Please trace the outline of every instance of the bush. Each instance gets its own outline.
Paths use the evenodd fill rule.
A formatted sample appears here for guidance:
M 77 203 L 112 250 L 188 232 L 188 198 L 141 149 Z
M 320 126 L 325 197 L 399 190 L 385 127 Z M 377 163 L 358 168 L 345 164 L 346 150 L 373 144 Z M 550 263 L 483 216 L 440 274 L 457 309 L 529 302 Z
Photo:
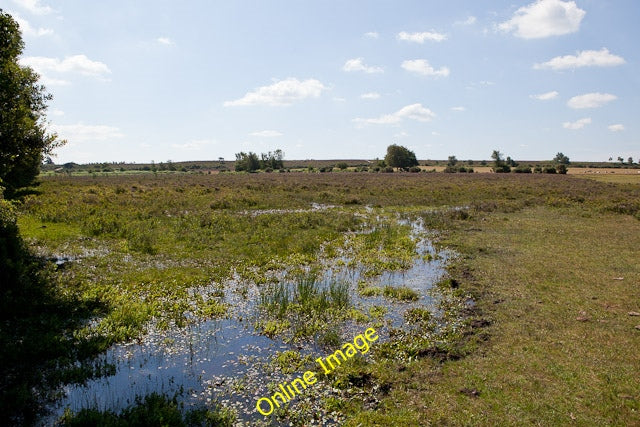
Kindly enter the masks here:
M 532 173 L 531 167 L 520 165 L 513 170 L 514 173 Z
M 341 163 L 337 163 L 336 166 L 337 167 L 341 170 L 344 170 L 348 168 L 348 164 L 345 162 L 339 162 Z
M 556 167 L 556 172 L 559 174 L 567 174 L 568 169 L 567 168 L 565 164 L 558 164 Z
M 416 166 L 412 166 L 414 167 L 409 168 L 409 172 L 415 173 L 419 173 L 421 171 L 420 167 Z
M 542 173 L 549 174 L 556 174 L 556 168 L 552 166 L 547 166 L 543 168 Z

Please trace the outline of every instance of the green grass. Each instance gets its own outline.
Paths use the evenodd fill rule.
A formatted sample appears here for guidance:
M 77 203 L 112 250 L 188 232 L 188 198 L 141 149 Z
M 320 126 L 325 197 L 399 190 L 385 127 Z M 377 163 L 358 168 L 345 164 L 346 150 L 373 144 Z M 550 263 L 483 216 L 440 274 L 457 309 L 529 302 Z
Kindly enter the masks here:
M 226 279 L 257 283 L 266 292 L 263 302 L 270 315 L 260 326 L 267 336 L 313 337 L 330 350 L 342 342 L 337 330 L 325 326 L 336 319 L 364 321 L 368 314 L 354 311 L 339 283 L 321 288 L 302 281 L 292 288 L 274 282 L 274 273 L 285 267 L 297 273 L 317 266 L 324 255 L 338 255 L 348 250 L 366 277 L 409 266 L 417 256 L 409 227 L 396 222 L 397 217 L 422 218 L 426 227 L 438 230 L 439 247 L 453 247 L 460 255 L 448 273 L 455 282 L 440 283 L 440 306 L 432 313 L 409 311 L 404 319 L 415 325 L 409 332 L 391 330 L 391 341 L 372 348 L 373 361 L 353 360 L 322 386 L 333 384 L 345 393 L 342 402 L 326 401 L 349 417 L 349 425 L 479 425 L 564 424 L 639 424 L 639 333 L 628 311 L 638 311 L 640 187 L 566 176 L 471 174 L 325 174 L 159 174 L 45 177 L 37 192 L 18 202 L 20 232 L 34 253 L 78 257 L 60 270 L 32 259 L 22 271 L 30 286 L 2 293 L 2 408 L 24 417 L 38 409 L 33 390 L 41 397 L 60 385 L 109 371 L 109 367 L 70 368 L 114 343 L 138 337 L 152 319 L 165 327 L 185 324 L 191 312 L 202 318 L 228 316 L 229 308 L 223 303 Z M 401 288 L 371 288 L 363 285 L 359 293 L 411 300 L 417 295 Z M 375 406 L 361 398 L 365 390 L 379 401 Z M 337 206 L 322 210 L 310 210 L 311 203 Z M 470 295 L 477 301 L 472 309 L 464 303 Z M 378 318 L 384 310 L 375 308 L 369 317 Z M 206 296 L 194 291 L 214 288 Z M 89 327 L 86 318 L 100 319 Z M 368 216 L 364 205 L 374 209 Z
M 490 327 L 478 321 L 473 345 L 477 347 L 463 358 L 440 363 L 428 358 L 409 365 L 407 370 L 394 376 L 392 390 L 377 410 L 357 414 L 347 425 L 376 422 L 386 425 L 395 424 L 384 420 L 409 419 L 409 424 L 470 425 L 633 425 L 640 423 L 640 332 L 633 327 L 640 322 L 626 313 L 640 309 L 640 263 L 640 221 L 629 216 L 611 215 L 587 215 L 579 210 L 538 207 L 515 212 L 486 216 L 483 220 L 458 228 L 447 236 L 446 243 L 466 255 L 451 272 L 461 278 L 460 288 L 477 295 L 476 315 L 490 321 Z

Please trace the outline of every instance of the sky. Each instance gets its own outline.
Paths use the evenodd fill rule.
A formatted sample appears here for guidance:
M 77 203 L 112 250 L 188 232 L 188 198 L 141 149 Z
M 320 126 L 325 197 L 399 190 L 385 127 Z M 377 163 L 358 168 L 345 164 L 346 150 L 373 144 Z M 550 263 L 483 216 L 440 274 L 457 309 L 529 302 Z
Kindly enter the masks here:
M 370 159 L 384 157 L 388 145 L 395 143 L 412 149 L 419 159 L 489 159 L 494 148 L 517 160 L 546 160 L 561 152 L 577 161 L 606 161 L 611 157 L 640 158 L 640 25 L 640 2 L 636 0 L 414 1 L 392 0 L 294 0 L 172 1 L 0 0 L 0 7 L 18 20 L 26 46 L 19 62 L 33 68 L 53 97 L 47 115 L 48 127 L 69 142 L 56 152 L 55 162 L 145 162 L 234 159 L 237 152 L 284 150 L 285 159 Z

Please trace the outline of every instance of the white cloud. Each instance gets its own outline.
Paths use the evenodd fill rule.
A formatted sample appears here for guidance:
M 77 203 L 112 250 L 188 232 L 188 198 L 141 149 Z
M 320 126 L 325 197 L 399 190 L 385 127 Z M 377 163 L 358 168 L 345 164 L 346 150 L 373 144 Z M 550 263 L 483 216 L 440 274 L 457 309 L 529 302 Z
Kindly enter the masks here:
M 454 106 L 456 107 L 451 107 L 451 110 L 454 111 L 458 112 L 462 112 L 466 111 L 466 108 L 462 106 Z
M 49 77 L 46 73 L 51 71 L 59 73 L 78 73 L 82 75 L 105 79 L 103 77 L 111 72 L 107 65 L 98 61 L 92 61 L 84 55 L 67 56 L 63 61 L 57 58 L 41 57 L 27 57 L 20 59 L 20 64 L 26 66 L 33 68 L 36 72 L 42 75 L 43 79 L 58 84 L 68 84 L 68 82 Z
M 51 125 L 52 130 L 57 133 L 62 139 L 66 139 L 70 142 L 79 142 L 102 141 L 124 137 L 118 128 L 110 126 L 100 125 L 86 125 L 81 122 L 73 125 Z
M 158 37 L 156 40 L 158 43 L 163 45 L 170 46 L 175 45 L 175 44 L 170 38 L 166 37 Z
M 448 37 L 444 34 L 436 32 L 432 30 L 431 32 L 421 32 L 409 33 L 404 31 L 400 32 L 397 36 L 398 40 L 418 43 L 423 44 L 427 40 L 438 42 L 445 41 Z
M 472 25 L 477 22 L 477 18 L 474 16 L 470 16 L 465 20 L 461 21 L 457 21 L 453 24 L 458 25 Z
M 65 114 L 64 111 L 58 109 L 54 109 L 51 111 L 51 115 L 56 116 L 63 116 Z
M 50 6 L 41 4 L 40 0 L 13 0 L 14 3 L 18 5 L 32 13 L 36 15 L 44 15 L 49 14 L 53 12 L 53 10 Z
M 577 55 L 568 55 L 555 57 L 548 61 L 541 64 L 535 64 L 534 69 L 551 69 L 555 70 L 572 69 L 591 66 L 608 67 L 625 64 L 625 59 L 617 55 L 611 54 L 608 49 L 604 48 L 598 51 L 594 50 L 588 50 L 577 52 Z
M 354 122 L 361 124 L 396 124 L 405 119 L 409 119 L 424 122 L 430 121 L 436 116 L 430 109 L 423 107 L 420 103 L 410 105 L 406 106 L 394 113 L 381 116 L 377 118 L 364 119 L 360 118 L 353 119 Z
M 199 150 L 205 146 L 210 145 L 215 143 L 214 141 L 206 139 L 200 139 L 198 140 L 192 140 L 189 142 L 182 144 L 171 144 L 171 147 L 184 150 L 195 150 L 193 151 Z
M 400 132 L 393 135 L 394 138 L 405 138 L 409 136 L 410 136 L 407 132 L 403 131 Z
M 50 35 L 54 34 L 53 30 L 45 28 L 33 28 L 28 21 L 22 18 L 18 15 L 14 14 L 14 18 L 18 24 L 23 35 L 27 37 L 38 37 Z
M 584 95 L 576 96 L 572 97 L 566 104 L 571 108 L 578 109 L 593 108 L 597 108 L 602 106 L 609 102 L 617 99 L 617 96 L 611 94 L 605 93 L 589 93 Z
M 363 35 L 367 38 L 376 39 L 380 38 L 379 37 L 379 33 L 377 32 L 368 32 Z
M 263 131 L 253 132 L 249 134 L 250 136 L 263 137 L 269 138 L 274 137 L 278 137 L 283 135 L 282 133 L 277 131 L 271 130 L 265 130 Z
M 526 6 L 519 8 L 511 19 L 498 25 L 499 29 L 506 32 L 515 31 L 515 36 L 527 39 L 541 38 L 577 32 L 584 17 L 586 12 L 578 7 L 575 1 L 549 0 L 539 0 Z
M 370 93 L 365 93 L 360 95 L 360 98 L 363 99 L 379 99 L 381 95 L 379 93 L 375 92 L 368 92 Z
M 295 78 L 287 78 L 287 79 L 276 82 L 268 86 L 263 86 L 258 88 L 252 92 L 247 92 L 244 97 L 237 100 L 224 102 L 224 106 L 241 106 L 258 105 L 281 106 L 287 106 L 304 99 L 309 98 L 316 98 L 320 96 L 323 91 L 327 89 L 321 82 L 315 79 L 309 79 L 302 81 Z
M 414 60 L 407 60 L 402 63 L 402 68 L 408 71 L 427 76 L 442 77 L 446 77 L 450 74 L 450 70 L 446 67 L 442 67 L 437 70 L 432 67 L 427 60 L 423 59 L 418 59 Z
M 383 73 L 384 71 L 382 68 L 374 66 L 368 66 L 363 63 L 363 58 L 354 58 L 347 61 L 346 62 L 343 67 L 343 70 L 348 72 L 357 71 L 363 71 L 366 73 Z
M 615 132 L 624 131 L 625 129 L 625 128 L 623 124 L 611 124 L 613 125 L 609 125 L 608 128 L 611 132 Z
M 581 129 L 586 125 L 591 123 L 591 118 L 583 118 L 573 122 L 564 122 L 563 125 L 564 128 L 572 130 L 576 130 Z
M 544 101 L 547 100 L 555 99 L 560 94 L 556 91 L 545 92 L 547 93 L 530 95 L 530 98 Z

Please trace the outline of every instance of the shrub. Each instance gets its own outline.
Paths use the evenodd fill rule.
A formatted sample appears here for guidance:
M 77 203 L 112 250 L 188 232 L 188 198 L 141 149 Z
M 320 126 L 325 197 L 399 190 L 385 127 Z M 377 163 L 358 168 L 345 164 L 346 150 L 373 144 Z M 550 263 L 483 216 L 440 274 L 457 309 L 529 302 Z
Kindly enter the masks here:
M 558 164 L 556 167 L 556 172 L 559 174 L 566 174 L 568 170 L 565 164 Z

